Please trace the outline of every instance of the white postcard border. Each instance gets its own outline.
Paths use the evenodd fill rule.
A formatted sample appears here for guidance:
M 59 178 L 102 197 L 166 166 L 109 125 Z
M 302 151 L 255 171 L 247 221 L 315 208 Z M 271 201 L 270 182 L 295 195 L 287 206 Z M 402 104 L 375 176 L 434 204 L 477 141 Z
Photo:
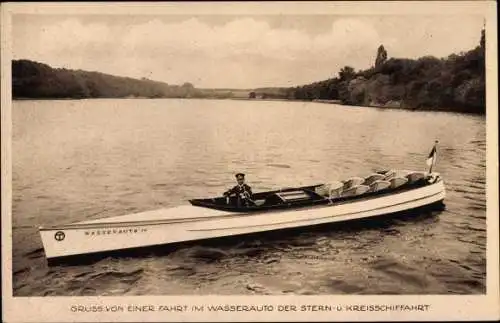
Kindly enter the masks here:
M 2 68 L 1 96 L 2 146 L 2 263 L 3 276 L 2 285 L 3 318 L 6 322 L 117 321 L 127 322 L 138 321 L 150 322 L 156 321 L 323 321 L 462 320 L 488 320 L 500 318 L 499 275 L 498 146 L 497 37 L 496 3 L 491 1 L 391 2 L 302 2 L 204 3 L 150 3 L 146 2 L 124 3 L 12 3 L 2 4 L 1 20 Z M 343 15 L 398 14 L 427 15 L 464 13 L 483 15 L 486 19 L 487 93 L 487 295 L 448 296 L 428 295 L 367 296 L 332 295 L 328 296 L 183 296 L 83 297 L 12 297 L 11 180 L 11 60 L 12 47 L 11 30 L 11 18 L 14 13 L 35 14 L 123 14 L 128 13 L 149 15 L 168 14 L 214 14 L 220 14 L 336 14 Z M 93 305 L 114 306 L 153 305 L 156 310 L 149 312 L 103 312 L 85 313 L 73 311 L 74 306 L 88 306 Z M 346 306 L 377 305 L 430 305 L 427 311 L 412 311 L 400 310 L 375 312 L 359 309 L 350 311 Z M 254 311 L 216 312 L 205 310 L 208 304 L 218 305 L 231 304 L 246 306 L 257 305 L 273 306 L 273 311 Z M 287 304 L 299 307 L 305 305 L 324 305 L 341 306 L 335 311 L 280 311 L 278 306 Z M 181 312 L 159 311 L 160 305 L 187 305 L 189 310 Z M 193 311 L 193 305 L 206 307 L 203 312 Z

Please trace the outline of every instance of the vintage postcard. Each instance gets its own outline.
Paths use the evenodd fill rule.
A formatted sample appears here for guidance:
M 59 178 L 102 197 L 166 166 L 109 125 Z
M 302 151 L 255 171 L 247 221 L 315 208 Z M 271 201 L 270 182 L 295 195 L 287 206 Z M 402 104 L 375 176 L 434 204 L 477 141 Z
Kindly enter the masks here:
M 1 6 L 2 225 L 3 317 L 4 322 L 294 321 L 499 320 L 498 108 L 496 3 L 492 1 L 321 2 L 254 2 L 6 3 Z

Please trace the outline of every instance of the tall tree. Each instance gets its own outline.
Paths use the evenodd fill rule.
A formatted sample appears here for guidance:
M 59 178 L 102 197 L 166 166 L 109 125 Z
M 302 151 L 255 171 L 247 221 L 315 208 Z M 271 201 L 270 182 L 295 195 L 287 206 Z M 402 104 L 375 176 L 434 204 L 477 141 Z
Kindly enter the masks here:
M 481 33 L 480 46 L 484 51 L 485 45 L 485 29 L 482 29 Z
M 377 67 L 384 63 L 387 59 L 387 52 L 384 47 L 383 45 L 380 45 L 377 51 L 377 56 L 375 62 L 375 67 Z

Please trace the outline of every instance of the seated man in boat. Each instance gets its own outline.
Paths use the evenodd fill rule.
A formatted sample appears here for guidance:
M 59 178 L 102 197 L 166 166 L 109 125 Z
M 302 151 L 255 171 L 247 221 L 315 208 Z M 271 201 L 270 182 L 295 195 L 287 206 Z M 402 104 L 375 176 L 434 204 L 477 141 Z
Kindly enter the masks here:
M 254 204 L 252 198 L 252 191 L 250 186 L 245 183 L 245 174 L 239 173 L 235 175 L 237 181 L 237 185 L 227 191 L 223 194 L 226 198 L 235 197 L 236 201 L 238 207 L 243 206 L 241 205 L 249 206 Z

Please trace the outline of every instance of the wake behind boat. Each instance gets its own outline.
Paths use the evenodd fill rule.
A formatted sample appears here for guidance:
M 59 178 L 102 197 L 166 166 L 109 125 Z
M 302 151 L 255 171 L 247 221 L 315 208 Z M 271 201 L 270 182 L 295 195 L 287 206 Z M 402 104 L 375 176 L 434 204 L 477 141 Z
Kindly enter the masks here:
M 163 245 L 175 243 L 302 227 L 388 215 L 439 204 L 445 199 L 445 189 L 444 182 L 439 173 L 397 170 L 376 172 L 365 177 L 354 177 L 341 181 L 255 193 L 252 197 L 252 204 L 238 205 L 230 203 L 226 197 L 219 197 L 189 200 L 191 204 L 176 207 L 121 216 L 50 227 L 41 227 L 40 232 L 47 260 L 51 260 L 74 256 Z

